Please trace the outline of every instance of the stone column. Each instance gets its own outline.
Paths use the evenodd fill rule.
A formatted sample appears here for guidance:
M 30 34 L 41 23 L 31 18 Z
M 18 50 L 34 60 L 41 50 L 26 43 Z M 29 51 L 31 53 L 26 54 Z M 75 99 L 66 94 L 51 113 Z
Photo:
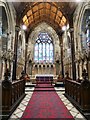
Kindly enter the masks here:
M 27 50 L 28 44 L 26 42 L 25 47 L 25 61 L 24 72 L 27 73 Z
M 80 61 L 78 61 L 77 66 L 78 74 L 78 78 L 80 78 L 80 70 L 79 72 Z
M 62 34 L 61 35 L 59 38 L 60 40 L 60 46 L 61 56 L 61 60 L 60 58 L 61 62 L 60 60 L 61 64 L 61 70 L 62 78 L 64 78 L 64 70 L 63 57 L 63 45 Z
M 74 40 L 74 36 L 73 32 L 74 32 L 73 28 L 70 28 L 71 41 L 71 53 L 72 65 L 72 74 L 73 80 L 76 80 L 76 69 L 75 56 L 75 51 Z
M 56 61 L 56 65 L 55 63 L 56 69 L 56 75 L 59 75 L 60 66 L 59 61 Z
M 29 61 L 30 73 L 29 71 L 30 75 L 32 75 L 32 70 L 33 64 L 31 60 L 29 60 Z
M 75 49 L 74 38 L 74 34 L 73 21 L 73 15 L 72 15 L 68 17 L 69 21 L 70 30 L 69 28 L 69 30 L 71 38 L 71 54 L 72 68 L 72 76 L 73 80 L 76 80 L 76 69 L 75 56 Z
M 19 26 L 15 26 L 15 36 L 14 49 L 14 54 L 13 63 L 13 67 L 12 80 L 16 80 L 16 74 L 17 62 L 17 53 L 18 41 L 19 30 L 20 30 Z
M 80 62 L 79 67 L 79 74 L 81 80 L 82 78 L 82 68 L 83 64 L 81 60 Z

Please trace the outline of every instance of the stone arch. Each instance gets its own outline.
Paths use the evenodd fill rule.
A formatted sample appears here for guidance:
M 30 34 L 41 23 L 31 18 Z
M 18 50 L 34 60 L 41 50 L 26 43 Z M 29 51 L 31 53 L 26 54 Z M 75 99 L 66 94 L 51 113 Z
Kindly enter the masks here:
M 1 0 L 0 3 L 1 10 L 3 8 L 5 11 L 5 15 L 7 19 L 7 29 L 5 33 L 7 36 L 6 38 L 7 42 L 7 49 L 11 49 L 14 50 L 14 46 L 15 32 L 15 19 L 13 18 L 15 18 L 12 11 L 12 5 L 8 5 L 10 4 L 8 3 L 4 0 Z M 4 66 L 4 62 L 1 62 L 1 59 L 0 62 L 0 69 L 1 67 L 0 72 L 1 79 L 3 79 L 4 73 L 5 71 Z M 2 44 L 2 39 L 0 39 L 0 45 L 1 43 L 0 48 L 1 50 L 0 51 L 2 51 L 2 46 L 1 48 Z M 11 66 L 11 70 L 12 72 L 12 68 Z
M 9 34 L 11 31 L 13 35 L 15 35 L 14 31 L 15 33 L 15 12 L 13 7 L 12 4 L 9 4 L 3 0 L 0 2 L 0 6 L 3 6 L 5 10 L 7 17 L 8 27 L 8 31 L 7 31 Z
M 32 57 L 34 55 L 34 52 L 32 50 L 34 50 L 34 44 L 35 44 L 35 41 L 38 36 L 38 35 L 40 32 L 47 32 L 50 36 L 52 38 L 53 41 L 53 44 L 54 44 L 54 59 L 57 52 L 57 50 L 60 56 L 60 51 L 58 51 L 58 49 L 61 49 L 59 48 L 59 38 L 58 35 L 56 34 L 56 31 L 50 26 L 47 23 L 43 22 L 37 26 L 32 32 L 32 33 L 29 35 L 29 39 L 28 39 L 28 46 L 30 46 L 30 47 L 28 47 L 28 52 L 29 52 L 29 50 L 31 50 L 32 51 Z M 46 29 L 46 28 L 48 28 Z M 32 48 L 30 49 L 30 48 Z M 31 47 L 32 46 L 32 47 Z
M 85 3 L 80 3 L 79 8 L 79 10 L 78 8 L 76 15 L 77 13 L 76 22 L 76 26 L 77 24 L 76 30 L 76 34 L 78 41 L 79 46 L 80 44 L 79 48 L 81 52 L 82 51 L 81 38 L 83 33 L 82 32 L 82 28 L 81 30 L 82 26 L 82 25 L 84 14 L 87 9 L 90 9 L 90 2 L 83 2 Z
M 80 3 L 77 9 L 75 15 L 76 13 L 76 16 L 75 21 L 76 19 L 75 23 L 76 27 L 75 25 L 75 35 L 77 39 L 77 42 L 75 39 L 76 47 L 78 44 L 78 48 L 76 48 L 76 53 L 78 56 L 78 60 L 80 61 L 79 68 L 79 76 L 78 77 L 82 78 L 83 65 L 84 63 L 84 67 L 87 69 L 88 73 L 90 74 L 90 64 L 88 60 L 87 59 L 85 62 L 85 58 L 84 58 L 84 62 L 82 65 L 82 61 L 84 55 L 83 51 L 84 52 L 82 48 L 83 48 L 82 45 L 82 40 L 85 40 L 86 38 L 85 33 L 86 32 L 82 30 L 82 25 L 84 25 L 83 22 L 83 18 L 85 18 L 85 13 L 89 8 L 90 10 L 90 2 L 83 2 L 85 3 Z M 90 75 L 87 75 L 89 76 L 88 77 L 90 78 Z M 87 61 L 87 65 L 86 62 L 86 61 Z M 81 57 L 82 59 L 80 59 Z

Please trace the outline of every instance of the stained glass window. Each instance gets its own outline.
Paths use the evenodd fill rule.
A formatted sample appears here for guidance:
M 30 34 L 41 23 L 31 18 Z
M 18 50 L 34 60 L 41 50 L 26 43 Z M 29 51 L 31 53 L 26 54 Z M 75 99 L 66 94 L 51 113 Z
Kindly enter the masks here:
M 83 17 L 81 29 L 82 31 L 80 35 L 81 39 L 81 43 L 83 52 L 88 51 L 88 50 L 90 46 L 90 9 L 86 9 L 84 15 L 83 16 L 85 17 Z
M 34 51 L 35 49 L 34 56 L 34 60 L 35 62 L 44 63 L 48 62 L 52 63 L 53 61 L 53 53 L 54 51 L 53 46 L 53 42 L 51 38 L 48 34 L 49 33 L 40 33 L 38 36 L 37 40 L 36 38 L 35 46 Z
M 89 12 L 89 16 L 87 17 L 86 24 L 86 40 L 84 44 L 85 48 L 88 49 L 89 49 L 90 45 L 90 10 Z
M 0 37 L 2 34 L 2 24 L 0 20 Z

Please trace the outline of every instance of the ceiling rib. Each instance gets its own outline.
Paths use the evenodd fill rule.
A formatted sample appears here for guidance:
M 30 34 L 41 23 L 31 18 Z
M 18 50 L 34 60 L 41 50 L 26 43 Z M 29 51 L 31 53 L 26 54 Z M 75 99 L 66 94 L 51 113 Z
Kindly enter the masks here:
M 23 17 L 22 22 L 24 24 L 28 27 L 29 26 L 32 24 L 34 24 L 38 21 L 40 21 L 40 19 L 44 19 L 42 20 L 47 19 L 49 21 L 58 25 L 58 28 L 60 28 L 68 23 L 67 19 L 66 18 L 63 14 L 58 8 L 55 4 L 51 3 L 46 3 L 48 2 L 44 3 L 39 3 L 35 4 L 30 8 L 32 9 L 29 9 Z

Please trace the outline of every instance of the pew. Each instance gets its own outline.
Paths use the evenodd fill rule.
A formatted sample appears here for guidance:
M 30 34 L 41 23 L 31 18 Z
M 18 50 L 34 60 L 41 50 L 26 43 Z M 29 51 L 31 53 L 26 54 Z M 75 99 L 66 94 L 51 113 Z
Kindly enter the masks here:
M 25 80 L 18 80 L 11 83 L 9 80 L 4 80 L 2 83 L 2 111 L 3 119 L 5 119 L 9 117 L 16 108 L 21 101 L 25 96 Z
M 90 81 L 88 80 L 84 80 L 80 83 L 76 81 L 72 80 L 65 80 L 65 96 L 78 108 L 81 112 L 85 113 L 87 113 L 85 112 L 90 113 Z

